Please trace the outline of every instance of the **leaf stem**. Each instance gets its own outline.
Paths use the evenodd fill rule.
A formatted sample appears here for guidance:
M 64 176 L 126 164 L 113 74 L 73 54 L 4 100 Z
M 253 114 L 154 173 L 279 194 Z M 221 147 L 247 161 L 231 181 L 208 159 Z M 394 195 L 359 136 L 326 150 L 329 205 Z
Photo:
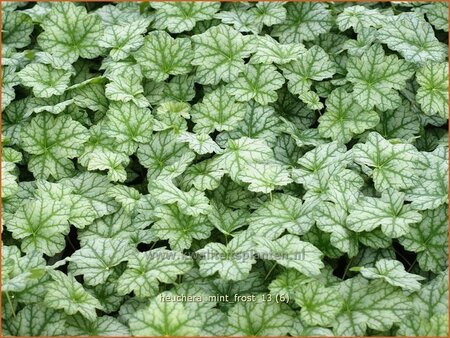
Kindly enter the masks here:
M 8 292 L 9 291 L 5 291 L 6 297 L 11 309 L 13 317 L 14 319 L 16 316 L 15 311 L 11 300 Z

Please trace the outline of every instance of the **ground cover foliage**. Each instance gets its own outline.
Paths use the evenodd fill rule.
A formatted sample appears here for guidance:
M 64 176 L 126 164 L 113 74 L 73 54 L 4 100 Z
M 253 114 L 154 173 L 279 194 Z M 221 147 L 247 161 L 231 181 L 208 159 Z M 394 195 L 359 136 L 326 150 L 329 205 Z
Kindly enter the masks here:
M 447 139 L 448 97 L 448 20 L 446 3 L 393 2 L 373 3 L 202 2 L 100 3 L 38 3 L 2 2 L 2 319 L 4 335 L 37 336 L 67 335 L 176 336 L 254 335 L 258 336 L 447 335 L 448 144 Z

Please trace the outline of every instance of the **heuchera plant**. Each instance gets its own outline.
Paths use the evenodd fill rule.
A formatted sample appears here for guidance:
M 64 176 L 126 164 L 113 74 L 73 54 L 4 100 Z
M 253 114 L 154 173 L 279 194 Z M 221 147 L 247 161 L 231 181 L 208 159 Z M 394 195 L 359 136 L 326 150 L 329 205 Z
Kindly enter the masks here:
M 366 335 L 447 336 L 448 318 L 448 149 L 447 134 L 448 112 L 448 11 L 446 2 L 323 3 L 319 2 L 190 2 L 52 3 L 2 2 L 2 313 L 3 335 L 238 336 L 339 336 Z

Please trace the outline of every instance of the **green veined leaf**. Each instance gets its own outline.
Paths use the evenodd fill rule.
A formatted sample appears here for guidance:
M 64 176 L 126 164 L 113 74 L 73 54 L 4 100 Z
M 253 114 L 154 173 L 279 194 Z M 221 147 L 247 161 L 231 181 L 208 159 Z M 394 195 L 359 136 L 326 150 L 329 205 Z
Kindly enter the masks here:
M 353 84 L 353 91 L 355 100 L 365 109 L 372 109 L 375 104 L 378 108 L 383 111 L 396 108 L 400 105 L 401 101 L 400 97 L 397 91 L 405 88 L 406 82 L 413 74 L 414 66 L 401 59 L 394 55 L 385 56 L 382 46 L 378 44 L 373 44 L 362 56 L 349 58 L 347 64 L 347 80 Z
M 313 46 L 301 55 L 300 59 L 281 66 L 279 67 L 283 70 L 283 74 L 288 81 L 288 88 L 291 93 L 299 95 L 302 95 L 309 92 L 312 84 L 312 80 L 319 81 L 332 77 L 335 73 L 335 66 L 331 61 L 327 53 L 319 46 Z M 301 96 L 300 99 L 304 101 Z
M 192 108 L 192 120 L 195 124 L 194 129 L 195 133 L 205 133 L 209 134 L 215 130 L 220 131 L 232 130 L 244 117 L 246 110 L 246 106 L 244 103 L 236 102 L 236 99 L 228 93 L 226 87 L 222 86 L 204 97 L 201 103 L 195 104 Z
M 185 74 L 189 72 L 191 68 L 190 64 L 192 57 L 191 43 L 188 39 L 182 38 L 173 38 L 167 33 L 163 31 L 152 31 L 145 38 L 144 46 L 132 54 L 136 60 L 142 67 L 144 76 L 155 81 L 160 82 L 165 80 L 171 75 L 176 75 Z
M 242 209 L 234 210 L 225 206 L 221 202 L 210 201 L 211 205 L 211 209 L 207 216 L 210 222 L 219 230 L 226 235 L 231 235 L 233 232 L 247 224 L 247 219 L 249 215 L 249 211 Z
M 110 49 L 110 56 L 114 61 L 118 61 L 124 59 L 141 47 L 144 43 L 144 38 L 142 35 L 147 31 L 148 21 L 145 19 L 139 19 L 126 24 L 118 24 L 105 27 L 104 34 L 98 41 L 99 46 Z
M 62 271 L 49 271 L 53 279 L 52 283 L 48 285 L 48 290 L 44 302 L 47 307 L 54 309 L 63 309 L 67 315 L 72 315 L 79 313 L 87 319 L 91 321 L 95 320 L 97 316 L 96 309 L 101 309 L 101 306 L 98 300 L 88 293 L 78 281 L 71 275 L 65 275 Z
M 124 261 L 126 261 L 131 253 L 131 247 L 130 243 L 121 238 L 119 239 L 96 239 L 86 243 L 78 250 L 74 252 L 70 258 L 69 270 L 72 272 L 74 276 L 83 275 L 85 283 L 88 285 L 96 285 L 104 283 L 112 272 L 112 268 Z
M 448 202 L 448 152 L 446 147 L 439 146 L 432 152 L 421 152 L 419 157 L 421 164 L 418 171 L 418 178 L 415 183 L 414 186 L 407 190 L 405 199 L 411 201 L 411 205 L 415 208 L 421 210 L 430 209 L 434 209 Z
M 114 138 L 120 142 L 126 143 L 130 148 L 136 150 L 138 145 L 146 143 L 151 140 L 152 136 L 153 117 L 149 109 L 141 108 L 130 102 L 111 102 L 106 116 L 106 120 L 102 127 L 106 134 Z
M 285 6 L 287 13 L 285 22 L 278 25 L 275 25 L 272 31 L 272 35 L 279 38 L 281 43 L 291 43 L 314 40 L 318 35 L 329 31 L 332 26 L 332 19 L 328 4 L 322 3 L 308 3 L 287 3 Z
M 368 136 L 365 144 L 358 144 L 353 147 L 353 158 L 356 163 L 373 168 L 372 176 L 374 181 L 375 187 L 378 191 L 383 191 L 390 188 L 399 189 L 404 189 L 413 186 L 417 171 L 417 167 L 418 153 L 415 147 L 409 144 L 394 144 L 385 139 L 376 132 L 372 132 Z
M 414 10 L 421 13 L 425 13 L 428 20 L 435 28 L 443 31 L 448 32 L 448 4 L 442 2 L 438 2 L 434 3 L 429 3 L 422 6 Z
M 363 197 L 354 207 L 351 211 L 347 219 L 347 224 L 349 229 L 359 232 L 364 231 L 371 231 L 380 226 L 382 231 L 388 236 L 393 238 L 397 238 L 406 234 L 410 231 L 410 224 L 419 223 L 422 219 L 421 214 L 411 208 L 411 206 L 404 203 L 405 194 L 392 190 L 387 190 L 382 193 L 382 199 L 370 197 Z
M 274 194 L 271 200 L 265 202 L 255 211 L 251 215 L 248 220 L 249 224 L 249 231 L 253 232 L 258 236 L 270 239 L 276 239 L 286 230 L 290 233 L 300 235 L 304 234 L 313 226 L 314 222 L 312 215 L 313 204 L 302 203 L 302 200 L 296 197 L 281 193 L 279 194 Z
M 228 140 L 225 152 L 218 157 L 214 162 L 220 168 L 226 170 L 233 180 L 237 179 L 239 174 L 244 167 L 252 163 L 260 163 L 269 160 L 272 156 L 272 152 L 264 140 L 257 139 L 253 139 L 246 137 L 242 137 L 236 140 Z
M 367 332 L 367 328 L 375 329 L 379 331 L 388 330 L 395 323 L 400 323 L 411 310 L 411 304 L 403 293 L 401 289 L 392 286 L 383 281 L 376 281 L 369 283 L 362 278 L 357 277 L 346 280 L 338 286 L 338 291 L 342 296 L 344 300 L 343 309 L 337 316 L 334 326 L 334 334 L 338 336 L 349 335 L 363 335 Z
M 155 211 L 155 216 L 160 219 L 154 223 L 151 229 L 152 234 L 161 239 L 168 239 L 172 250 L 181 251 L 191 247 L 193 239 L 204 239 L 208 238 L 213 227 L 207 220 L 205 215 L 194 216 L 190 216 L 182 213 L 178 207 L 174 204 L 159 206 Z
M 213 140 L 208 134 L 198 134 L 187 132 L 182 132 L 178 138 L 178 141 L 188 143 L 190 149 L 194 150 L 198 154 L 203 155 L 209 153 L 219 153 L 223 151 Z
M 42 49 L 58 57 L 66 60 L 70 63 L 74 62 L 80 57 L 90 59 L 97 57 L 102 51 L 98 44 L 98 40 L 100 40 L 103 34 L 103 26 L 100 17 L 94 14 L 88 14 L 85 8 L 71 3 L 58 3 L 53 5 L 50 11 L 41 24 L 44 30 L 38 37 L 38 43 Z M 78 32 L 74 35 L 72 32 Z
M 275 302 L 263 301 L 260 296 L 257 296 L 257 300 L 249 302 L 241 302 L 236 304 L 228 313 L 229 331 L 229 335 L 246 336 L 284 336 L 291 329 L 294 313 L 287 305 L 283 303 L 279 304 Z
M 299 43 L 294 43 L 280 44 L 273 38 L 269 35 L 262 36 L 256 36 L 258 48 L 251 58 L 250 61 L 251 64 L 269 64 L 273 63 L 278 64 L 285 64 L 300 58 L 302 54 L 306 52 L 306 49 L 303 44 Z M 265 4 L 261 2 L 260 4 Z
M 197 74 L 198 82 L 202 84 L 216 84 L 221 81 L 228 82 L 234 81 L 245 68 L 243 59 L 250 55 L 248 48 L 248 38 L 229 26 L 225 25 L 219 25 L 211 28 L 199 35 L 195 35 L 191 38 L 194 43 L 194 57 L 192 61 L 193 65 L 197 66 Z
M 239 101 L 248 101 L 252 99 L 262 105 L 266 105 L 277 100 L 277 95 L 276 91 L 283 86 L 285 80 L 282 75 L 278 72 L 274 66 L 268 65 L 247 65 L 246 67 L 236 80 L 230 83 L 227 87 L 228 91 Z
M 65 246 L 65 240 L 64 235 L 68 234 L 70 229 L 68 221 L 69 214 L 66 208 L 58 202 L 54 201 L 35 200 L 21 206 L 15 214 L 13 219 L 7 225 L 8 230 L 12 233 L 14 238 L 21 239 L 21 249 L 26 252 L 34 251 L 35 250 L 51 256 L 62 251 Z
M 69 317 L 66 322 L 67 328 L 67 334 L 74 336 L 129 336 L 129 329 L 115 318 L 108 316 L 104 316 L 96 318 L 93 322 L 79 315 Z
M 151 300 L 150 305 L 142 309 L 137 311 L 130 316 L 129 325 L 131 333 L 136 336 L 196 336 L 200 334 L 202 325 L 198 319 L 190 316 L 190 309 L 186 307 L 183 303 L 162 301 L 161 297 L 170 297 L 170 293 L 164 293 Z
M 52 66 L 44 64 L 31 63 L 18 73 L 22 85 L 34 88 L 33 92 L 36 97 L 48 98 L 54 95 L 58 95 L 63 94 L 68 87 L 70 79 L 72 74 L 66 70 L 60 69 L 54 69 Z
M 64 314 L 60 312 L 46 307 L 41 304 L 36 303 L 27 305 L 21 310 L 13 320 L 12 326 L 15 328 L 16 332 L 14 332 L 15 335 L 28 336 L 61 336 L 66 334 L 66 323 Z
M 278 263 L 288 268 L 293 268 L 306 275 L 312 277 L 320 274 L 320 269 L 325 266 L 321 260 L 322 252 L 310 243 L 301 241 L 296 235 L 284 235 L 283 237 L 272 241 L 266 238 L 258 237 L 255 239 L 256 249 L 258 254 L 266 259 L 274 260 Z
M 300 314 L 301 320 L 306 324 L 312 326 L 316 325 L 323 326 L 332 326 L 338 313 L 343 305 L 343 301 L 333 288 L 328 288 L 316 283 L 310 283 L 305 285 L 301 285 L 298 291 L 295 295 L 295 302 L 301 307 Z
M 427 63 L 416 72 L 416 79 L 419 86 L 416 96 L 416 100 L 420 105 L 423 112 L 427 115 L 438 115 L 444 119 L 448 119 L 448 63 Z
M 179 210 L 184 214 L 193 216 L 197 216 L 208 213 L 210 208 L 209 201 L 203 192 L 192 189 L 187 192 L 181 190 L 170 181 L 159 181 L 157 180 L 149 183 L 150 194 L 161 204 L 168 204 L 177 203 Z
M 133 103 L 140 108 L 144 108 L 150 105 L 149 103 L 143 94 L 144 90 L 141 84 L 141 78 L 133 74 L 124 74 L 115 76 L 113 80 L 105 86 L 105 96 L 109 99 L 113 101 L 120 101 L 126 103 Z
M 255 192 L 269 193 L 275 189 L 280 186 L 284 186 L 293 182 L 288 171 L 281 165 L 276 163 L 264 164 L 263 163 L 259 164 L 252 163 L 244 167 L 242 171 L 238 176 L 238 180 L 239 179 L 246 183 L 250 183 L 248 189 Z
M 413 274 L 406 272 L 402 263 L 396 260 L 381 259 L 375 263 L 375 267 L 362 267 L 360 270 L 361 274 L 366 278 L 371 279 L 377 279 L 379 278 L 384 280 L 391 285 L 398 286 L 405 290 L 412 291 L 417 291 L 421 289 L 421 285 L 418 281 L 426 279 L 424 277 Z
M 117 291 L 120 294 L 127 294 L 133 291 L 137 297 L 147 297 L 154 296 L 158 293 L 159 287 L 159 282 L 164 283 L 174 283 L 178 275 L 188 272 L 192 267 L 192 259 L 178 252 L 160 248 L 145 252 L 136 252 L 130 256 L 125 270 L 118 280 Z
M 74 121 L 68 116 L 61 116 L 55 117 L 50 114 L 40 114 L 31 120 L 30 124 L 25 128 L 21 134 L 22 148 L 32 155 L 28 163 L 29 170 L 34 174 L 36 178 L 45 178 L 52 176 L 57 179 L 69 176 L 73 172 L 74 166 L 70 159 L 76 157 L 79 153 L 82 147 L 83 143 L 87 141 L 88 135 L 87 129 L 78 122 Z
M 423 270 L 437 272 L 442 271 L 446 267 L 448 239 L 447 232 L 448 219 L 447 212 L 447 207 L 442 206 L 436 209 L 423 211 L 423 220 L 416 224 L 411 225 L 409 233 L 400 238 L 400 243 L 409 251 L 417 252 L 417 260 L 420 266 Z
M 359 252 L 358 236 L 350 230 L 347 224 L 348 215 L 345 209 L 343 209 L 337 204 L 327 202 L 323 202 L 318 207 L 314 209 L 314 215 L 317 227 L 321 230 L 330 234 L 330 243 L 335 247 L 343 252 L 347 253 L 349 257 L 353 257 Z
M 30 35 L 33 31 L 34 27 L 31 18 L 26 14 L 22 12 L 16 11 L 8 11 L 2 10 L 2 42 L 4 46 L 19 48 L 23 48 L 30 44 L 31 40 Z
M 371 9 L 363 6 L 355 5 L 356 6 L 347 7 L 337 16 L 336 23 L 338 26 L 340 31 L 344 31 L 350 29 L 348 28 L 353 28 L 354 32 L 361 33 L 365 28 L 374 27 L 380 28 L 386 19 L 377 9 Z
M 382 42 L 387 44 L 389 48 L 398 52 L 409 62 L 422 63 L 429 61 L 440 62 L 444 60 L 446 48 L 435 36 L 432 26 L 424 20 L 423 16 L 413 13 L 403 13 L 385 22 L 382 28 L 379 30 L 378 39 Z
M 237 235 L 226 245 L 219 243 L 209 243 L 199 250 L 196 253 L 201 257 L 199 261 L 200 270 L 200 274 L 204 276 L 209 276 L 218 272 L 223 279 L 237 281 L 245 279 L 248 275 L 252 267 L 252 265 L 256 263 L 253 250 L 253 245 L 248 232 L 244 232 Z
M 344 89 L 339 88 L 331 92 L 326 101 L 327 108 L 324 114 L 318 118 L 319 125 L 318 129 L 321 136 L 330 138 L 339 142 L 344 143 L 349 142 L 354 134 L 358 135 L 366 130 L 374 127 L 378 124 L 379 120 L 378 114 L 374 111 L 369 111 L 362 108 L 360 106 L 351 94 L 347 93 Z
M 190 2 L 176 3 L 152 2 L 150 6 L 156 9 L 154 16 L 153 28 L 162 29 L 166 29 L 171 33 L 180 33 L 185 31 L 189 31 L 193 29 L 197 21 L 209 20 L 213 18 L 214 14 L 219 10 L 221 4 L 214 2 L 200 2 L 202 3 Z

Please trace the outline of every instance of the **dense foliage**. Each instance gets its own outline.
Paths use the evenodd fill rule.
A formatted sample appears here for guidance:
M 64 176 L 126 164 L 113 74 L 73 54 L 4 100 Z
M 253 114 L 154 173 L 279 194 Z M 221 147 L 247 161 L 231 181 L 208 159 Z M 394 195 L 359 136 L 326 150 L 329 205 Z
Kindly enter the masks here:
M 447 125 L 448 108 L 447 3 L 340 3 L 284 2 L 234 3 L 204 2 L 99 3 L 2 3 L 2 240 L 3 335 L 143 335 L 208 335 L 340 335 L 447 335 L 448 159 Z

